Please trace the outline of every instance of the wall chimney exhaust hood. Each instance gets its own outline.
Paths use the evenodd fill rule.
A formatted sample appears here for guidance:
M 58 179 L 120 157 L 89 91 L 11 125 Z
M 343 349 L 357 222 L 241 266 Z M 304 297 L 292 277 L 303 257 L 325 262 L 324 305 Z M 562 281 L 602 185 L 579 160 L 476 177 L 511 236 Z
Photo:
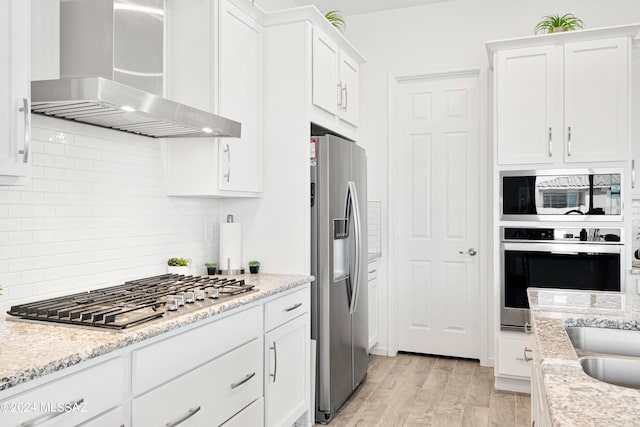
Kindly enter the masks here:
M 152 137 L 241 137 L 241 123 L 161 97 L 163 96 L 164 0 L 60 0 L 60 69 L 61 79 L 36 81 L 31 84 L 32 112 Z

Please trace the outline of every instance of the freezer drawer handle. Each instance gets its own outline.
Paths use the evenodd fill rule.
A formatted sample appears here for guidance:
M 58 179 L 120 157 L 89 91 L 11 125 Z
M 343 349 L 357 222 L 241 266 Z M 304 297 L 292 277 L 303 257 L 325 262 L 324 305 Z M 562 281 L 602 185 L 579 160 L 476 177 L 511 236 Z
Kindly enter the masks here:
M 68 412 L 64 411 L 51 411 L 37 417 L 29 421 L 24 422 L 19 425 L 22 427 L 31 427 L 39 425 L 43 423 L 59 416 Z M 64 404 L 64 408 L 71 407 L 76 407 L 84 402 L 84 397 L 75 401 L 71 401 Z
M 247 374 L 245 378 L 238 382 L 231 384 L 229 388 L 234 389 L 242 385 L 247 382 L 255 376 L 257 374 L 254 372 L 250 374 Z
M 187 420 L 193 416 L 198 412 L 201 410 L 201 406 L 197 406 L 199 407 L 192 408 L 188 410 L 188 413 L 178 419 L 177 420 L 166 423 L 165 427 L 175 427 Z
M 274 370 L 273 374 L 270 374 L 270 377 L 273 377 L 273 381 L 274 383 L 276 382 L 277 368 L 277 351 L 276 342 L 273 342 L 273 346 L 269 349 L 274 351 Z
M 300 302 L 290 307 L 285 309 L 284 311 L 286 312 L 290 312 L 297 309 L 298 308 L 302 306 L 302 303 Z

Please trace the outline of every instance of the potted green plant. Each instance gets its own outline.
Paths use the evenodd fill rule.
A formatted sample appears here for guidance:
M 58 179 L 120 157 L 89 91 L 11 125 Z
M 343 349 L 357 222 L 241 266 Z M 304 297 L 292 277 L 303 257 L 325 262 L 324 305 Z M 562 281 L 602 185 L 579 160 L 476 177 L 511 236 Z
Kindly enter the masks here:
M 256 274 L 259 272 L 260 262 L 255 260 L 251 260 L 253 261 L 249 261 L 248 264 L 250 271 L 251 274 Z
M 535 26 L 535 35 L 542 32 L 547 33 L 552 33 L 570 31 L 584 28 L 583 27 L 583 21 L 570 13 L 568 13 L 561 16 L 558 14 L 551 14 L 543 16 L 541 21 Z
M 168 263 L 168 274 L 173 274 L 190 275 L 190 259 L 180 258 L 170 258 L 167 263 Z
M 217 263 L 213 262 L 210 262 L 205 264 L 207 268 L 207 274 L 209 275 L 213 275 L 217 274 Z
M 346 22 L 340 11 L 336 10 L 331 10 L 324 15 L 327 20 L 339 31 L 343 33 L 346 28 Z

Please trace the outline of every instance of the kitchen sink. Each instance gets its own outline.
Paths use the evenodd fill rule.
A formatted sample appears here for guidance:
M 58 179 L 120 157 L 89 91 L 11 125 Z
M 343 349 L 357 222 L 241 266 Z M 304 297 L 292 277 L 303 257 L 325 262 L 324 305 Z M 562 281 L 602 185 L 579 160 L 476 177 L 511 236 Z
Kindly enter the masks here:
M 579 356 L 588 353 L 598 353 L 636 357 L 640 357 L 640 331 L 605 328 L 589 327 L 566 327 L 567 333 L 575 349 L 582 351 L 577 352 Z
M 607 357 L 596 356 L 592 357 L 584 357 L 579 360 L 586 374 L 601 381 L 616 385 L 633 388 L 640 389 L 640 358 Z

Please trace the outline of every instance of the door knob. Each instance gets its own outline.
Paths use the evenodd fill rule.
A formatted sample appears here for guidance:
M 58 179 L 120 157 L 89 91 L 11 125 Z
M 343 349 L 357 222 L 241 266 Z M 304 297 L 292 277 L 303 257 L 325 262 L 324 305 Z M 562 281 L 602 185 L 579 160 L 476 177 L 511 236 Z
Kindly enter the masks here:
M 464 251 L 459 251 L 459 254 L 467 254 L 471 256 L 475 256 L 477 253 L 476 249 L 474 248 L 469 248 L 466 252 Z

